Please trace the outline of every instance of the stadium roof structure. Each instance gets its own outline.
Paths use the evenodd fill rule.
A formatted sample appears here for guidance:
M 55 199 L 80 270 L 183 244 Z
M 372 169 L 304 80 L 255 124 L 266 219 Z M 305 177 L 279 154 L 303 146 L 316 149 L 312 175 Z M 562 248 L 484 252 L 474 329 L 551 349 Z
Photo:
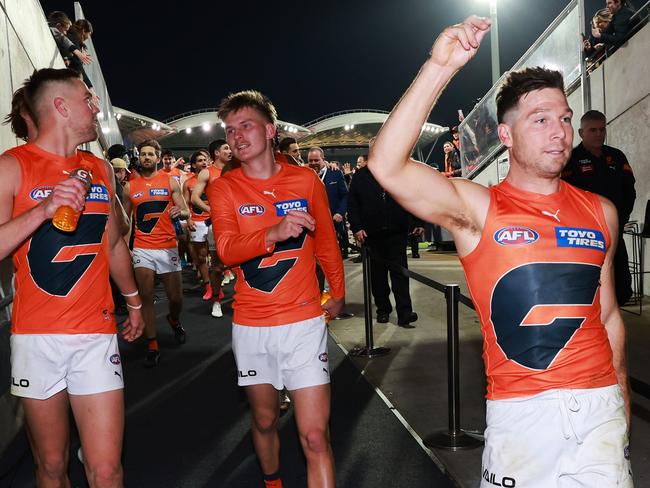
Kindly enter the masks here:
M 158 140 L 163 147 L 173 150 L 182 151 L 194 150 L 207 147 L 212 140 L 219 139 L 225 139 L 225 135 L 223 122 L 217 117 L 217 108 L 205 108 L 180 114 L 165 120 L 165 124 L 172 128 L 173 132 L 161 136 Z M 299 139 L 309 133 L 308 129 L 296 124 L 278 120 L 277 124 L 280 138 L 290 136 Z
M 113 106 L 113 116 L 116 118 L 120 131 L 124 137 L 134 144 L 137 144 L 143 141 L 151 139 L 157 139 L 167 134 L 171 133 L 174 129 L 170 126 L 162 122 L 143 115 L 137 114 L 128 110 Z
M 304 125 L 311 132 L 298 140 L 302 147 L 319 146 L 324 148 L 345 147 L 367 147 L 371 139 L 376 135 L 390 113 L 384 111 L 368 109 L 360 109 L 337 112 L 321 117 Z M 426 147 L 450 129 L 426 122 L 422 128 L 420 137 L 416 145 L 416 149 Z
M 218 117 L 216 108 L 207 108 L 186 112 L 160 121 L 115 107 L 115 114 L 122 134 L 135 144 L 147 139 L 157 139 L 164 148 L 183 153 L 205 148 L 215 139 L 225 139 L 223 123 Z M 356 151 L 367 148 L 371 139 L 376 135 L 390 113 L 384 111 L 368 109 L 359 109 L 332 113 L 311 121 L 304 126 L 280 120 L 277 123 L 280 138 L 290 136 L 295 138 L 304 150 L 314 145 L 330 150 L 349 150 Z M 422 161 L 427 161 L 423 149 L 433 143 L 442 135 L 448 132 L 449 128 L 427 122 L 423 126 L 415 149 L 416 157 Z

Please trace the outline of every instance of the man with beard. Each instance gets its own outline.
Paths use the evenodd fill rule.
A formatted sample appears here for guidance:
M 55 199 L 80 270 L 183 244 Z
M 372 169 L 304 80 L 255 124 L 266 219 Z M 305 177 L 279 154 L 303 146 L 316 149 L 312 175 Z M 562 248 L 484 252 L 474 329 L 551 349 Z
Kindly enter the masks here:
M 0 157 L 0 260 L 13 254 L 15 270 L 15 296 L 12 314 L 11 346 L 12 394 L 20 397 L 35 464 L 37 486 L 70 486 L 67 475 L 69 446 L 69 407 L 73 411 L 85 456 L 84 466 L 90 487 L 123 485 L 121 453 L 124 424 L 123 379 L 109 281 L 109 272 L 127 301 L 129 317 L 123 324 L 122 335 L 128 341 L 134 341 L 142 332 L 141 302 L 133 279 L 129 252 L 117 229 L 114 205 L 114 177 L 110 165 L 88 152 L 77 150 L 78 145 L 96 140 L 96 116 L 99 111 L 92 94 L 76 72 L 66 69 L 42 69 L 33 73 L 16 95 L 23 100 L 12 100 L 11 126 L 29 131 L 29 143 L 9 150 Z M 61 232 L 53 226 L 52 219 L 58 208 L 67 207 L 81 214 L 75 231 Z M 79 179 L 68 177 L 72 172 L 90 181 L 89 187 Z
M 220 103 L 219 116 L 225 123 L 226 137 L 242 167 L 229 172 L 207 188 L 218 252 L 225 264 L 234 266 L 238 276 L 235 292 L 232 345 L 238 367 L 238 384 L 244 387 L 252 410 L 252 439 L 268 487 L 280 488 L 278 423 L 279 413 L 278 391 L 286 386 L 292 397 L 300 440 L 307 462 L 308 487 L 334 487 L 334 463 L 329 438 L 330 395 L 325 312 L 332 318 L 338 314 L 344 302 L 344 272 L 323 183 L 311 169 L 275 162 L 273 141 L 276 136 L 277 114 L 269 99 L 257 91 L 244 91 L 229 96 Z M 317 259 L 330 283 L 331 297 L 322 307 L 315 269 Z
M 160 359 L 159 345 L 157 340 L 153 298 L 155 276 L 160 275 L 169 303 L 169 312 L 167 320 L 173 331 L 176 341 L 180 344 L 186 343 L 186 333 L 180 322 L 180 315 L 182 307 L 182 290 L 180 258 L 178 252 L 175 225 L 180 226 L 180 219 L 189 219 L 189 213 L 178 182 L 174 177 L 165 172 L 155 170 L 160 159 L 161 150 L 160 145 L 155 140 L 147 140 L 138 145 L 140 168 L 140 177 L 133 179 L 125 185 L 125 208 L 129 216 L 133 213 L 135 220 L 135 237 L 133 253 L 133 262 L 138 289 L 142 298 L 146 338 L 149 343 L 144 363 L 145 367 L 156 367 Z

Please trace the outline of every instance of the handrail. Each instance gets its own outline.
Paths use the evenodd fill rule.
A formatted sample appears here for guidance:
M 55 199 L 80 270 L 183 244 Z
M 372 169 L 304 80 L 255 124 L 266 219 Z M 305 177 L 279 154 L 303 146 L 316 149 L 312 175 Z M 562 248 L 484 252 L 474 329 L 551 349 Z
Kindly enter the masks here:
M 635 11 L 633 15 L 630 18 L 630 20 L 635 19 L 636 16 L 646 8 L 650 5 L 650 0 L 647 0 L 645 4 Z
M 2 309 L 8 306 L 13 303 L 14 296 L 15 295 L 11 294 L 0 299 L 0 309 Z

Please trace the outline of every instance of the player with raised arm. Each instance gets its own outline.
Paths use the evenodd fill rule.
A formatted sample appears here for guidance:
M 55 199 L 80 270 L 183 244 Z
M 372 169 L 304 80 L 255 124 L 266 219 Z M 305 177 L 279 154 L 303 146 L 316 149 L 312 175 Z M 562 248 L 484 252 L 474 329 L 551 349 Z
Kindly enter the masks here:
M 426 165 L 410 160 L 411 151 L 437 98 L 450 80 L 475 54 L 490 25 L 488 20 L 473 16 L 444 30 L 435 42 L 428 60 L 389 116 L 371 150 L 368 166 L 380 184 L 409 211 L 425 220 L 442 225 L 452 232 L 481 324 L 487 380 L 487 420 L 481 487 L 504 486 L 548 487 L 563 486 L 632 486 L 628 447 L 630 403 L 625 354 L 625 331 L 614 293 L 612 267 L 618 232 L 617 211 L 608 199 L 577 189 L 559 179 L 572 150 L 572 111 L 567 102 L 561 73 L 541 68 L 529 68 L 508 74 L 497 94 L 498 135 L 509 152 L 510 170 L 504 182 L 488 188 L 463 179 L 448 179 Z

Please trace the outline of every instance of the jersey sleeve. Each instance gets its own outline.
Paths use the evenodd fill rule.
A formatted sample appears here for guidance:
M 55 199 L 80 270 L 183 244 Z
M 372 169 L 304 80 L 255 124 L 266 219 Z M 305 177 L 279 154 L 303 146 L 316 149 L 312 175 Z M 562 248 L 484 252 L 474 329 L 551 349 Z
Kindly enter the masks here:
M 337 299 L 343 299 L 345 295 L 345 288 L 343 264 L 331 216 L 326 192 L 323 183 L 314 175 L 312 186 L 312 194 L 311 199 L 310 212 L 316 221 L 316 227 L 314 233 L 315 253 L 319 263 L 324 272 L 330 287 L 330 294 Z
M 211 217 L 218 254 L 223 263 L 228 266 L 236 266 L 251 259 L 273 252 L 274 246 L 267 247 L 265 240 L 267 228 L 265 227 L 249 233 L 241 233 L 235 211 L 236 206 L 231 188 L 224 180 L 218 179 L 212 184 L 208 185 L 208 202 L 211 209 Z

